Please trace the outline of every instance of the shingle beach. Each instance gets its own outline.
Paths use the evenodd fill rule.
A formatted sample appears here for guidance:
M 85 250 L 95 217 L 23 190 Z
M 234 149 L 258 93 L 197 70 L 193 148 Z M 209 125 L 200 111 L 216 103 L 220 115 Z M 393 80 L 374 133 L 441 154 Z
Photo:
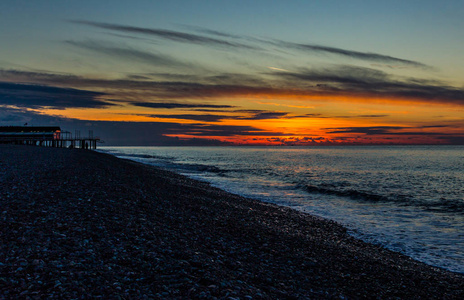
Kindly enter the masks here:
M 399 254 L 351 237 L 342 225 L 287 208 L 237 196 L 175 173 L 89 150 L 5 145 L 0 145 L 0 299 L 277 299 L 464 299 L 464 276 L 426 265 Z

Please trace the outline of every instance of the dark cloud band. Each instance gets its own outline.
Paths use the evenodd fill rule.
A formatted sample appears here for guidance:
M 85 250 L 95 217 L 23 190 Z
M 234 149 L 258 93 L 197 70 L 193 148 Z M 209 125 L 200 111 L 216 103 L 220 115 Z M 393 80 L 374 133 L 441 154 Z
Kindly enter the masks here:
M 141 107 L 152 108 L 175 109 L 181 109 L 202 108 L 232 108 L 235 106 L 227 105 L 220 105 L 198 104 L 188 104 L 184 103 L 164 102 L 159 102 L 155 103 L 151 102 L 135 102 L 133 103 L 129 103 L 132 105 Z
M 101 108 L 113 105 L 113 104 L 97 99 L 98 97 L 106 95 L 105 94 L 97 92 L 73 89 L 69 88 L 62 88 L 49 86 L 25 84 L 20 84 L 5 82 L 0 82 L 0 105 L 10 105 L 19 107 L 38 108 L 50 107 L 59 109 L 74 108 Z
M 439 81 L 394 77 L 382 71 L 366 68 L 347 66 L 337 66 L 339 67 L 316 69 L 300 69 L 295 72 L 273 72 L 265 74 L 275 78 L 267 82 L 261 81 L 250 82 L 246 76 L 242 82 L 238 81 L 237 76 L 233 76 L 233 84 L 209 82 L 207 77 L 194 77 L 192 81 L 156 81 L 127 79 L 113 80 L 93 79 L 67 75 L 28 72 L 13 70 L 0 70 L 0 77 L 23 82 L 36 82 L 46 85 L 74 86 L 84 89 L 103 88 L 109 91 L 113 90 L 116 98 L 119 90 L 131 90 L 135 96 L 140 93 L 141 97 L 148 95 L 153 98 L 164 99 L 212 99 L 220 97 L 258 96 L 262 95 L 279 97 L 294 96 L 351 96 L 360 99 L 367 99 L 371 97 L 384 98 L 393 101 L 413 100 L 418 103 L 430 103 L 464 105 L 464 89 L 449 86 Z M 165 104 L 141 104 L 146 107 L 160 108 Z

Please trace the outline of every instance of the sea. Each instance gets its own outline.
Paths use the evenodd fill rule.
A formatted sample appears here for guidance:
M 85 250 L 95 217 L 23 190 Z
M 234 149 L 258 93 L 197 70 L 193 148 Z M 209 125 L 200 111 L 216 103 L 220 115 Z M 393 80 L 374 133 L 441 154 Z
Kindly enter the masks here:
M 100 151 L 124 158 L 167 169 L 210 184 L 232 193 L 289 207 L 307 213 L 336 221 L 348 228 L 350 234 L 365 241 L 402 253 L 427 264 L 464 274 L 464 146 L 436 146 L 354 146 L 278 147 L 101 147 Z

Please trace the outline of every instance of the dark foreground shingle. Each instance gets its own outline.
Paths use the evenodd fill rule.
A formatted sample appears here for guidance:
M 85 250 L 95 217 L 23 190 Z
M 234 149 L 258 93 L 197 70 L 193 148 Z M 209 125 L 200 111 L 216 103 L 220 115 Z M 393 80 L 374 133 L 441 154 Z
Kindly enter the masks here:
M 71 298 L 75 299 L 98 298 L 143 299 L 155 298 L 298 299 L 343 298 L 464 299 L 464 276 L 428 266 L 401 255 L 350 237 L 340 225 L 289 209 L 236 196 L 176 174 L 99 153 L 83 150 L 0 145 L 0 299 Z

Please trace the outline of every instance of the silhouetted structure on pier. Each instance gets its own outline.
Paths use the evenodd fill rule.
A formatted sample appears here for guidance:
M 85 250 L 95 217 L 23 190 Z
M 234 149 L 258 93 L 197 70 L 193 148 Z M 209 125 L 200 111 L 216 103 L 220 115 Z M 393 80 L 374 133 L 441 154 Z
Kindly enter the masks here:
M 89 131 L 89 137 L 81 137 L 79 131 L 76 131 L 74 139 L 69 131 L 61 131 L 61 128 L 57 126 L 0 126 L 0 144 L 17 144 L 34 145 L 54 147 L 63 147 L 89 149 L 96 149 L 96 144 L 101 139 L 97 137 L 93 137 L 93 132 Z

